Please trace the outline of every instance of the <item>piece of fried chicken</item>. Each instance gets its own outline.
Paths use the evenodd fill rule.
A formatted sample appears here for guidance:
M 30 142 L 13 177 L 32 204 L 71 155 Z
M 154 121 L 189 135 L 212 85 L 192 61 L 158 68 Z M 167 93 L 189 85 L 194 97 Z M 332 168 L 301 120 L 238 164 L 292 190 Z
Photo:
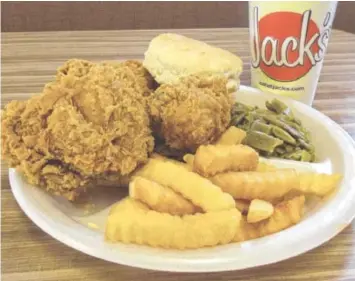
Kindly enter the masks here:
M 157 131 L 159 136 L 163 138 L 168 146 L 175 149 L 186 150 L 194 152 L 200 145 L 211 143 L 215 141 L 226 129 L 230 122 L 231 114 L 231 110 L 233 102 L 231 94 L 226 90 L 227 79 L 218 77 L 196 76 L 191 76 L 181 79 L 179 83 L 170 85 L 166 84 L 159 87 L 150 97 L 149 107 L 153 123 L 154 130 Z
M 22 171 L 29 183 L 40 186 L 71 199 L 75 198 L 81 188 L 97 180 L 103 175 L 110 174 L 117 178 L 127 176 L 141 164 L 146 162 L 153 148 L 154 142 L 150 128 L 149 116 L 146 109 L 146 99 L 150 94 L 151 77 L 138 62 L 110 63 L 95 63 L 79 60 L 71 60 L 58 69 L 56 80 L 46 85 L 42 93 L 27 101 L 14 101 L 9 103 L 2 114 L 2 155 L 9 163 L 11 167 L 15 167 Z

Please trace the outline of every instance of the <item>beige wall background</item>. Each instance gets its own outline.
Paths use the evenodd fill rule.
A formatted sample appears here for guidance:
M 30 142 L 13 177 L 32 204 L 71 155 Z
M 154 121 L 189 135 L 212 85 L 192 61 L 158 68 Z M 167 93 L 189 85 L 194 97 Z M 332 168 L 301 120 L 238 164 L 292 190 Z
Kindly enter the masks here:
M 39 2 L 29 2 L 20 1 L 16 2 L 1 2 L 1 31 L 7 32 L 47 31 L 60 30 L 103 30 L 126 29 L 149 29 L 172 28 L 207 28 L 230 27 L 248 27 L 248 2 L 242 2 L 153 2 Z M 355 33 L 355 2 L 339 2 L 334 24 L 335 28 Z

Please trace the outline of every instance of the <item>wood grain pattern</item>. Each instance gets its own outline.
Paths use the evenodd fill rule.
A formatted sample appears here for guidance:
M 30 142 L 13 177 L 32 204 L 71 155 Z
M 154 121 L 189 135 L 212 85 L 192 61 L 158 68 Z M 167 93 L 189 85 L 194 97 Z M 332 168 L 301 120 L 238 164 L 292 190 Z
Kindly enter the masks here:
M 355 223 L 347 227 L 343 232 L 326 244 L 305 254 L 277 264 L 242 271 L 211 274 L 178 274 L 141 270 L 109 263 L 87 256 L 64 245 L 47 235 L 32 223 L 19 208 L 12 195 L 8 181 L 7 165 L 2 165 L 1 174 L 2 198 L 2 281 L 63 281 L 134 280 L 139 281 L 143 279 L 156 281 L 175 280 L 250 280 L 273 281 L 290 280 L 297 281 L 310 280 L 355 280 Z M 2 75 L 1 96 L 2 106 L 13 99 L 25 99 L 40 91 L 44 84 L 52 79 L 56 68 L 69 58 L 76 57 L 95 61 L 106 60 L 136 58 L 141 59 L 149 41 L 153 36 L 164 31 L 157 30 L 153 31 L 120 31 L 13 33 L 2 34 Z M 314 106 L 338 123 L 355 138 L 355 35 L 335 30 L 332 35 L 319 84 Z M 177 32 L 217 45 L 240 55 L 244 62 L 244 70 L 241 82 L 245 85 L 250 84 L 248 29 L 205 29 L 203 30 L 178 30 Z
M 185 28 L 216 28 L 239 27 L 248 27 L 248 1 L 144 1 L 69 1 L 2 1 L 1 6 L 1 15 L 2 21 L 1 30 L 5 32 L 53 31 L 76 30 L 107 30 L 140 29 Z M 355 18 L 353 14 L 355 7 L 355 1 L 339 1 L 333 28 L 355 33 Z

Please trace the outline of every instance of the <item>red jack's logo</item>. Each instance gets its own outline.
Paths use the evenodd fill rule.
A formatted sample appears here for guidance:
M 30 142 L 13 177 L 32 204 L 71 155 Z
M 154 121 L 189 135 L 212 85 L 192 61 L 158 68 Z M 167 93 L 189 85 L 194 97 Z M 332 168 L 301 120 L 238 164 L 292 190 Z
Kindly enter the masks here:
M 302 14 L 291 12 L 275 12 L 267 15 L 259 20 L 258 15 L 258 6 L 253 9 L 253 39 L 254 45 L 252 49 L 252 66 L 255 68 L 259 67 L 267 76 L 277 81 L 288 82 L 297 80 L 305 75 L 319 62 L 323 59 L 330 34 L 331 27 L 330 12 L 327 13 L 323 22 L 324 31 L 320 33 L 318 26 L 311 18 L 312 10 L 307 10 Z

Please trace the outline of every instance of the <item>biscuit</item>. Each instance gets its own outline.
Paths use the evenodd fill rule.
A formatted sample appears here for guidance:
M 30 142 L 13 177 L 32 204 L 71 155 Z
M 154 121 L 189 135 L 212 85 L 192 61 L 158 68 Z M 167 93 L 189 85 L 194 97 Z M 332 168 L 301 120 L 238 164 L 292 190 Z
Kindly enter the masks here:
M 229 80 L 227 86 L 228 89 L 237 90 L 239 86 L 239 76 L 242 71 L 242 62 L 239 57 L 227 51 L 181 35 L 176 34 L 166 33 L 153 38 L 149 45 L 148 49 L 145 54 L 145 58 L 143 63 L 144 67 L 148 70 L 159 84 L 173 84 L 178 82 L 180 78 L 196 74 L 201 74 L 214 77 L 217 76 L 227 77 Z

